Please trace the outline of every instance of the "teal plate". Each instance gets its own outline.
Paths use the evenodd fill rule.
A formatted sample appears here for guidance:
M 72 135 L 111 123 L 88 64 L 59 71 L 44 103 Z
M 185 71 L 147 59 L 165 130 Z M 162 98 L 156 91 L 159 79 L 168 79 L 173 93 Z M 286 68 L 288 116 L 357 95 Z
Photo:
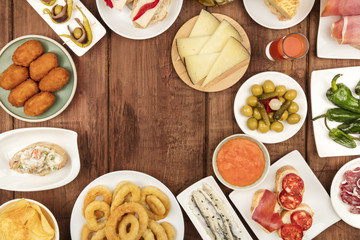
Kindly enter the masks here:
M 15 39 L 7 44 L 0 52 L 0 73 L 7 69 L 12 63 L 12 56 L 14 52 L 20 45 L 29 40 L 38 40 L 44 48 L 44 52 L 54 52 L 58 58 L 59 67 L 62 67 L 68 70 L 70 74 L 70 78 L 68 82 L 61 90 L 54 92 L 56 99 L 55 103 L 44 113 L 35 117 L 27 116 L 24 112 L 22 107 L 13 107 L 8 101 L 8 97 L 11 91 L 0 88 L 0 105 L 7 113 L 16 118 L 28 122 L 40 122 L 49 120 L 55 117 L 65 110 L 70 103 L 75 93 L 77 84 L 77 74 L 75 65 L 70 55 L 64 47 L 63 47 L 57 42 L 47 37 L 38 35 L 27 35 Z

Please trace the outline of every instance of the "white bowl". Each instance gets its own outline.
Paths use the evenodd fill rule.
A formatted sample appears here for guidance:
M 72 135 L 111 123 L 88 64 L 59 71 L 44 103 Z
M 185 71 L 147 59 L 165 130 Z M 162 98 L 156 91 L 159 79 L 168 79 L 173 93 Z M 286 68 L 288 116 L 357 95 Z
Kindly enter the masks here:
M 42 212 L 48 221 L 49 223 L 55 231 L 55 237 L 51 240 L 59 240 L 60 238 L 60 234 L 58 224 L 54 216 L 50 210 L 45 206 L 39 202 L 29 199 L 25 199 L 26 201 L 31 202 L 36 204 L 41 208 Z M 0 206 L 0 214 L 3 209 L 7 208 L 8 205 L 16 201 L 20 200 L 22 199 L 14 199 L 7 202 L 6 202 Z
M 219 143 L 214 152 L 213 155 L 212 161 L 213 169 L 217 178 L 218 178 L 220 182 L 229 188 L 235 190 L 248 190 L 253 188 L 259 185 L 266 177 L 269 171 L 270 165 L 270 157 L 267 148 L 264 146 L 265 145 L 256 139 L 248 135 L 244 134 L 235 134 L 226 138 Z M 263 173 L 259 179 L 257 181 L 250 185 L 242 187 L 233 185 L 224 180 L 217 168 L 216 160 L 218 152 L 223 145 L 227 142 L 232 139 L 236 139 L 237 138 L 243 138 L 251 140 L 259 146 L 264 154 L 265 160 L 265 168 Z

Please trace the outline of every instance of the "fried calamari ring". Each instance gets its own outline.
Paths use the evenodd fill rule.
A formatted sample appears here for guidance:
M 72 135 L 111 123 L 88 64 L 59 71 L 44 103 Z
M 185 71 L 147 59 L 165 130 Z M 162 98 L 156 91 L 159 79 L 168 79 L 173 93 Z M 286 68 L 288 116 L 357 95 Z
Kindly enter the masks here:
M 174 240 L 175 238 L 176 233 L 174 228 L 173 225 L 167 222 L 162 222 L 160 225 L 163 227 L 167 235 L 168 239 L 169 240 Z
M 142 236 L 142 238 L 140 239 L 145 240 L 155 240 L 155 237 L 153 233 L 150 229 L 146 229 L 146 230 Z
M 167 195 L 162 192 L 161 190 L 156 187 L 152 186 L 147 186 L 142 189 L 141 192 L 140 204 L 142 204 L 146 209 L 150 219 L 156 220 L 160 220 L 165 218 L 168 214 L 170 210 L 171 206 L 170 201 Z M 164 214 L 159 215 L 155 213 L 161 211 L 157 211 L 163 207 L 166 209 L 165 210 Z M 154 198 L 149 196 L 155 196 L 159 201 L 154 200 Z M 156 205 L 156 206 L 153 204 L 158 204 L 160 203 L 164 206 Z
M 102 240 L 106 239 L 105 232 L 104 228 L 96 232 L 96 234 L 92 236 L 91 240 Z
M 95 200 L 88 205 L 85 210 L 85 218 L 89 229 L 93 231 L 97 231 L 105 227 L 105 226 L 110 214 L 110 207 L 105 201 L 101 201 Z M 97 221 L 97 218 L 95 214 L 95 211 L 99 211 L 103 213 L 105 218 L 103 221 Z
M 100 185 L 90 189 L 88 193 L 86 194 L 83 205 L 83 214 L 85 217 L 85 210 L 90 203 L 96 200 L 97 197 L 102 196 L 104 201 L 109 205 L 111 204 L 112 198 L 112 194 L 110 190 L 107 187 Z M 96 212 L 96 214 L 98 219 L 104 216 Z
M 81 234 L 81 240 L 89 240 L 89 236 L 91 240 L 104 240 L 106 238 L 104 229 L 102 229 L 96 232 L 89 229 L 86 223 L 83 227 Z M 91 236 L 92 233 L 96 233 L 94 234 Z
M 119 224 L 119 232 L 118 234 L 121 240 L 122 239 L 126 240 L 129 239 L 135 239 L 135 237 L 139 231 L 139 226 L 140 228 L 139 222 L 135 215 L 131 214 L 128 214 L 124 216 Z
M 159 198 L 154 195 L 148 195 L 145 200 L 150 210 L 156 215 L 162 216 L 163 215 L 166 213 L 166 209 L 164 205 L 162 203 Z
M 128 182 L 123 184 L 122 184 L 120 188 L 117 190 L 116 194 L 113 199 L 113 201 L 111 205 L 111 213 L 119 206 L 124 203 L 127 198 L 128 195 L 132 196 L 128 199 L 128 201 L 133 202 L 139 202 L 140 198 L 140 187 L 130 182 Z
M 131 203 L 125 203 L 120 206 L 116 208 L 107 221 L 105 228 L 105 233 L 108 240 L 119 240 L 121 239 L 118 235 L 116 231 L 118 224 L 126 213 L 133 213 L 137 214 L 139 223 L 139 230 L 134 239 L 140 239 L 140 238 L 143 234 L 147 228 L 149 218 L 145 209 L 142 205 L 139 204 L 134 202 L 129 202 Z
M 150 229 L 153 233 L 155 235 L 155 239 L 158 240 L 168 240 L 168 238 L 165 229 L 157 222 L 153 220 L 150 220 L 148 224 L 148 229 Z

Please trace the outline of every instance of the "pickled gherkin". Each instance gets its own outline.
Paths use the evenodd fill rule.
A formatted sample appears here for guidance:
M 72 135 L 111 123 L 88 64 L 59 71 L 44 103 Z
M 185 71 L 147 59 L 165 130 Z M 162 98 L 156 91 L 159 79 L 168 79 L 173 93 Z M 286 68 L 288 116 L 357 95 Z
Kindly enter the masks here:
M 205 6 L 209 6 L 210 7 L 223 5 L 229 3 L 233 1 L 234 0 L 197 0 L 199 3 Z

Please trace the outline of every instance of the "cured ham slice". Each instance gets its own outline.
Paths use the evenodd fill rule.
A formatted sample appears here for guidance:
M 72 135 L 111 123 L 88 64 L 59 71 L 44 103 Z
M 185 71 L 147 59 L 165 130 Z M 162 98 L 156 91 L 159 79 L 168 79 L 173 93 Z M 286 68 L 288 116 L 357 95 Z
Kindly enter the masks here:
M 359 15 L 360 13 L 360 1 L 358 0 L 326 0 L 325 7 L 321 15 L 322 17 L 329 16 L 352 15 Z
M 344 180 L 340 185 L 340 196 L 343 202 L 351 206 L 350 212 L 356 214 L 360 214 L 360 167 L 358 167 L 353 170 L 346 171 L 344 174 Z
M 347 16 L 343 18 L 332 24 L 332 37 L 337 40 L 339 44 L 348 44 L 353 45 L 355 46 L 360 44 L 360 15 L 358 16 Z

